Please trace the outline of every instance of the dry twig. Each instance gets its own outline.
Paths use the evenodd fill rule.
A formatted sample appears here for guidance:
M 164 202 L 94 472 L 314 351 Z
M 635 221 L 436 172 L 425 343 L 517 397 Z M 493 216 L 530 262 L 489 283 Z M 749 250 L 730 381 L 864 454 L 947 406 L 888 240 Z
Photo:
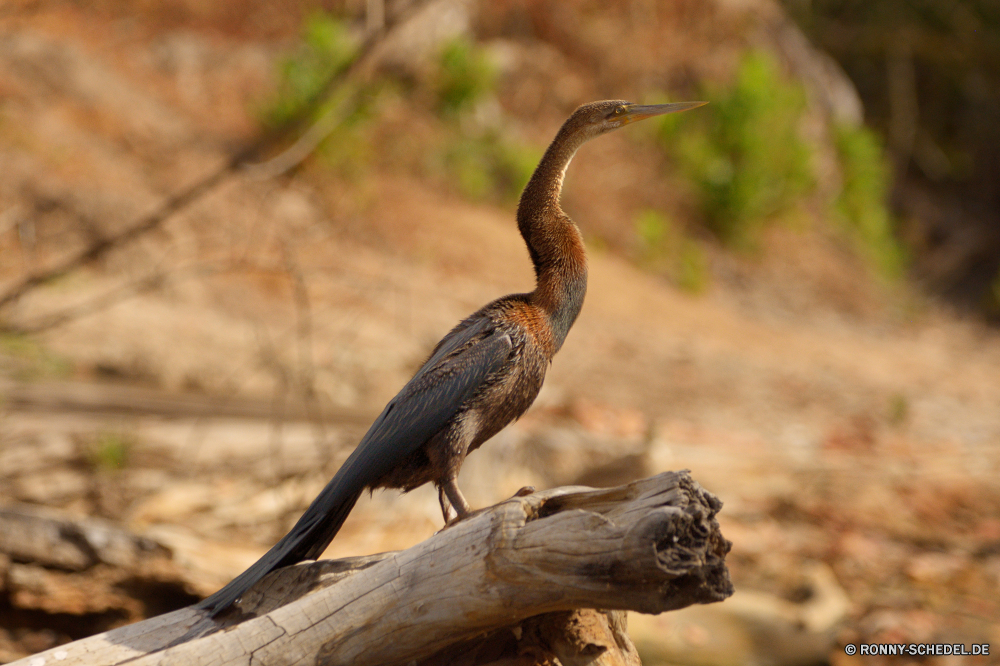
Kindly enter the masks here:
M 416 13 L 429 0 L 412 0 L 406 7 L 379 29 L 369 33 L 352 60 L 347 66 L 333 74 L 328 81 L 289 123 L 264 134 L 250 145 L 233 156 L 213 172 L 164 201 L 157 209 L 114 234 L 94 239 L 86 248 L 45 269 L 35 271 L 25 276 L 0 296 L 0 311 L 12 305 L 34 288 L 59 278 L 106 255 L 109 251 L 126 245 L 161 227 L 163 223 L 201 199 L 275 147 L 302 131 L 310 122 L 316 111 L 341 81 L 353 78 L 364 72 L 369 58 L 379 43 Z M 266 162 L 260 173 L 281 174 L 310 153 L 318 144 L 317 135 L 325 136 L 335 125 L 338 106 L 324 115 L 313 128 L 304 132 L 300 140 L 274 162 Z

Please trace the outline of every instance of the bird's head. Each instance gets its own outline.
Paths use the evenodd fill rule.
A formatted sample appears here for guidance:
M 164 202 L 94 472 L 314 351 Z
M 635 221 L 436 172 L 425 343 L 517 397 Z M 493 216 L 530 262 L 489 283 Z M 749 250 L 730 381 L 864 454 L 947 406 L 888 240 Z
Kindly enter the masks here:
M 581 105 L 570 117 L 565 124 L 566 129 L 581 133 L 584 140 L 598 136 L 636 121 L 655 116 L 692 109 L 704 105 L 708 102 L 685 102 L 650 105 L 640 105 L 620 100 L 604 100 Z

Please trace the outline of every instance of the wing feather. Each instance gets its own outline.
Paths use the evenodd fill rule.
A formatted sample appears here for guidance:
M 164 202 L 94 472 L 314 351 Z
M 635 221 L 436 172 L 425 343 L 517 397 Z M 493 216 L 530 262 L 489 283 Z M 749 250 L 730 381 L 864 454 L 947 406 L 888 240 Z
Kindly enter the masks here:
M 253 565 L 223 588 L 197 605 L 215 615 L 226 608 L 269 572 L 279 567 L 318 557 L 335 535 L 365 488 L 374 486 L 403 460 L 417 450 L 449 422 L 492 374 L 504 367 L 514 349 L 511 337 L 497 329 L 489 319 L 466 321 L 450 333 L 436 348 L 429 359 L 381 413 L 354 451 L 334 477 L 324 488 L 289 532 Z
M 510 336 L 498 330 L 490 320 L 484 318 L 444 339 L 428 360 L 381 413 L 345 464 L 344 470 L 355 464 L 364 474 L 368 485 L 390 472 L 402 460 L 416 451 L 447 424 L 490 375 L 500 370 L 509 359 L 513 346 Z

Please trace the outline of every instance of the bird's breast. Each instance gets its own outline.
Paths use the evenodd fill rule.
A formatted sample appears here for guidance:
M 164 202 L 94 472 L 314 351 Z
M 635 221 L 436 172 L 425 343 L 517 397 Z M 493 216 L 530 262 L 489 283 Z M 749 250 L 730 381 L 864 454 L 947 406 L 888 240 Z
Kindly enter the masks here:
M 544 381 L 549 359 L 543 348 L 532 337 L 522 330 L 520 334 L 512 337 L 515 343 L 512 353 L 512 360 L 472 403 L 470 407 L 475 413 L 477 432 L 470 450 L 474 449 L 519 417 L 531 406 L 538 394 Z

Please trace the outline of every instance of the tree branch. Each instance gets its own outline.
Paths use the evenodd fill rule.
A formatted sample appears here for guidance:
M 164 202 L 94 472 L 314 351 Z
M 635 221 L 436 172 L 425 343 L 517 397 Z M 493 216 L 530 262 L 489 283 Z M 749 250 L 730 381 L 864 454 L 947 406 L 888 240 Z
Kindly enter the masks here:
M 472 515 L 406 551 L 341 561 L 306 563 L 280 570 L 262 581 L 225 615 L 213 621 L 190 608 L 38 654 L 49 663 L 58 651 L 60 664 L 163 664 L 296 663 L 382 665 L 418 662 L 440 663 L 440 654 L 465 654 L 464 664 L 488 663 L 468 657 L 486 653 L 497 664 L 497 649 L 483 650 L 482 637 L 495 636 L 513 645 L 514 655 L 533 652 L 525 642 L 535 640 L 534 651 L 600 653 L 621 645 L 622 623 L 616 614 L 580 612 L 580 608 L 657 613 L 725 599 L 733 590 L 724 560 L 731 544 L 722 537 L 715 517 L 722 504 L 683 472 L 670 472 L 613 489 L 561 488 L 512 499 Z M 635 663 L 626 658 L 596 663 Z M 606 640 L 586 638 L 604 632 Z
M 403 24 L 429 0 L 412 0 L 395 18 L 380 29 L 369 33 L 350 63 L 332 75 L 328 81 L 291 121 L 281 127 L 265 133 L 250 145 L 240 151 L 213 172 L 165 200 L 157 209 L 115 234 L 94 240 L 89 246 L 46 269 L 35 271 L 25 276 L 0 296 L 0 311 L 14 303 L 34 288 L 63 276 L 102 257 L 113 249 L 125 245 L 158 228 L 165 222 L 200 199 L 246 167 L 258 177 L 280 174 L 305 157 L 303 150 L 314 150 L 318 142 L 315 137 L 329 132 L 331 124 L 336 122 L 336 114 L 332 111 L 326 114 L 288 151 L 278 158 L 260 165 L 250 165 L 255 159 L 302 131 L 305 126 L 310 123 L 315 112 L 341 81 L 355 77 L 363 71 L 371 54 L 386 36 Z

